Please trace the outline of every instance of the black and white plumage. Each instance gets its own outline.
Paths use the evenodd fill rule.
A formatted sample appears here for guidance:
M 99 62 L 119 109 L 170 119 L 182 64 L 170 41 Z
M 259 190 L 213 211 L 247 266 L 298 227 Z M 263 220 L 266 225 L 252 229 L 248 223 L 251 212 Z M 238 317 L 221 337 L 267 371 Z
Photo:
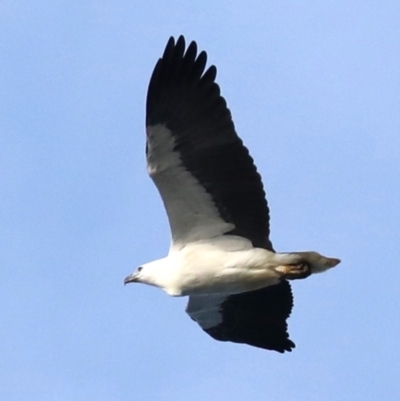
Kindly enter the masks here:
M 236 133 L 230 112 L 215 80 L 216 76 L 215 65 L 206 69 L 207 53 L 198 51 L 194 41 L 186 48 L 183 36 L 176 41 L 170 37 L 163 55 L 157 62 L 150 81 L 147 98 L 146 120 L 147 140 L 146 148 L 148 171 L 161 195 L 171 227 L 172 243 L 168 257 L 142 265 L 135 273 L 125 278 L 125 283 L 140 282 L 159 287 L 174 296 L 190 296 L 186 311 L 207 333 L 217 340 L 243 343 L 280 352 L 291 351 L 295 344 L 289 339 L 286 321 L 293 307 L 293 298 L 288 279 L 305 278 L 311 274 L 324 271 L 339 263 L 338 259 L 325 257 L 315 252 L 275 253 L 269 238 L 269 211 L 261 178 L 248 151 Z

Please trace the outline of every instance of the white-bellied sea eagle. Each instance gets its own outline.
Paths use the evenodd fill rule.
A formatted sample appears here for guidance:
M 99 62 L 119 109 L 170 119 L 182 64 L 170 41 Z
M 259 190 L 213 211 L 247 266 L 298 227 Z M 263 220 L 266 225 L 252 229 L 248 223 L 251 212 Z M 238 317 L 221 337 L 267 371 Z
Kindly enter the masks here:
M 170 37 L 163 55 L 158 61 L 151 77 L 147 95 L 146 120 L 147 140 L 146 151 L 148 172 L 160 192 L 168 217 L 173 242 L 167 257 L 143 265 L 125 279 L 125 283 L 143 283 L 159 287 L 172 296 L 190 296 L 186 312 L 215 340 L 243 343 L 280 352 L 291 351 L 295 345 L 289 338 L 286 321 L 293 307 L 293 297 L 288 280 L 305 278 L 315 273 L 323 272 L 337 265 L 341 260 L 323 256 L 316 252 L 275 253 L 269 238 L 269 211 L 261 178 L 248 151 L 236 133 L 231 114 L 216 82 L 216 66 L 206 68 L 207 54 L 203 51 L 198 53 L 194 40 L 186 49 L 184 37 L 180 36 L 177 41 Z

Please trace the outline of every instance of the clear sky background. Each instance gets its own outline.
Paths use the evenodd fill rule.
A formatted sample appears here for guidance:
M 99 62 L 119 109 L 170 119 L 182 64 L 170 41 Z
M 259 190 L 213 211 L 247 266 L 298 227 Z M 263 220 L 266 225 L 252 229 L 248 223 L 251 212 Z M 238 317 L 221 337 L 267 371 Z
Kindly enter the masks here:
M 10 401 L 247 400 L 368 401 L 400 399 L 400 274 L 399 247 L 400 207 L 400 2 L 396 0 L 255 1 L 152 1 L 53 1 L 1 0 L 0 15 L 0 399 Z M 160 199 L 145 169 L 144 105 L 149 76 L 170 35 L 183 34 L 208 52 L 210 62 L 218 65 L 218 82 L 232 112 L 237 130 L 250 150 L 263 177 L 271 210 L 272 241 L 278 251 L 313 250 L 343 259 L 341 264 L 331 272 L 293 283 L 296 304 L 289 322 L 291 336 L 298 346 L 293 353 L 283 355 L 246 346 L 212 341 L 184 312 L 186 299 L 172 298 L 155 288 L 137 285 L 123 286 L 123 279 L 142 263 L 164 256 L 169 248 L 169 229 Z

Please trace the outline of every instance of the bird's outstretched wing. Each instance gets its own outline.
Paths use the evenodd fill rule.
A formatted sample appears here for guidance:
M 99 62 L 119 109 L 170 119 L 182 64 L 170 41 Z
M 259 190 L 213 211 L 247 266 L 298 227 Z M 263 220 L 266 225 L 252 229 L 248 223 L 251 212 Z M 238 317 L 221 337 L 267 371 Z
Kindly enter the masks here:
M 195 240 L 209 238 L 227 233 L 238 235 L 247 238 L 257 247 L 272 248 L 269 239 L 269 213 L 261 178 L 246 147 L 236 133 L 230 112 L 215 80 L 217 70 L 213 65 L 206 70 L 206 52 L 197 53 L 197 45 L 193 41 L 186 49 L 184 37 L 180 36 L 176 43 L 173 37 L 169 40 L 162 57 L 158 61 L 153 72 L 148 89 L 146 126 L 147 130 L 147 156 L 148 170 L 160 193 L 167 212 L 171 229 L 173 242 L 187 243 Z
M 281 283 L 258 290 L 229 296 L 190 296 L 186 312 L 213 338 L 220 341 L 228 341 L 247 344 L 261 348 L 281 352 L 290 351 L 296 346 L 289 338 L 286 321 L 290 314 L 293 306 L 293 298 L 290 285 L 286 280 Z

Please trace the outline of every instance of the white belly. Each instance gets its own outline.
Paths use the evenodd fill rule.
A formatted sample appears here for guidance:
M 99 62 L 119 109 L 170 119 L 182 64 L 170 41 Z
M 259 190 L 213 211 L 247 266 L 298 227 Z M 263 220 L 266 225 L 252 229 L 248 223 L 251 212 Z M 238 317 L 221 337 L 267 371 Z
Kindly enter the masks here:
M 171 250 L 169 258 L 173 259 L 171 275 L 171 291 L 165 290 L 174 295 L 215 294 L 231 294 L 254 290 L 278 283 L 281 276 L 275 269 L 276 265 L 275 253 L 259 248 L 252 248 L 250 242 L 239 237 L 224 236 L 214 239 L 212 243 L 200 242 L 190 244 L 180 249 Z

